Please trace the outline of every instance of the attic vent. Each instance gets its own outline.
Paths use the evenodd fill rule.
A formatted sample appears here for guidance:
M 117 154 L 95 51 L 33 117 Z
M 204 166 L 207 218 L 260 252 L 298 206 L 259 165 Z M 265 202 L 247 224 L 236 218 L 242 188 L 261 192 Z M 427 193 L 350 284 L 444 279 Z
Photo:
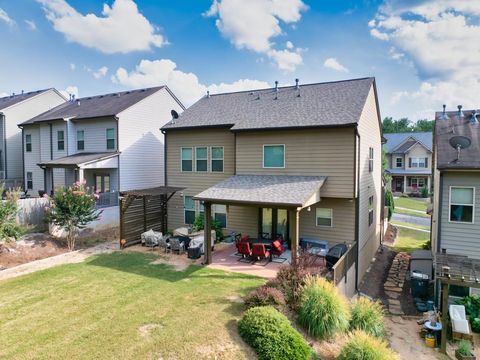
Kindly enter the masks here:
M 462 110 L 462 105 L 458 105 L 457 108 L 458 108 L 457 115 L 458 118 L 464 118 L 464 114 Z
M 440 118 L 442 120 L 449 120 L 449 117 L 447 113 L 446 112 L 446 106 L 444 103 L 443 108 L 442 114 Z

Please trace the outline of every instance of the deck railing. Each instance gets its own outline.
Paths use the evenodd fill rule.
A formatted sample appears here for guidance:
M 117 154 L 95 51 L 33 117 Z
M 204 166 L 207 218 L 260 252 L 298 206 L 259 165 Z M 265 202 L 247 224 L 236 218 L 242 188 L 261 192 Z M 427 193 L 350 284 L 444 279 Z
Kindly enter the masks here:
M 96 203 L 97 208 L 103 208 L 115 206 L 118 206 L 119 202 L 119 192 L 106 192 L 104 193 L 100 193 Z
M 351 267 L 357 260 L 358 245 L 355 243 L 349 246 L 347 251 L 336 263 L 332 268 L 333 280 L 335 285 L 338 285 L 343 278 L 345 277 L 348 271 Z

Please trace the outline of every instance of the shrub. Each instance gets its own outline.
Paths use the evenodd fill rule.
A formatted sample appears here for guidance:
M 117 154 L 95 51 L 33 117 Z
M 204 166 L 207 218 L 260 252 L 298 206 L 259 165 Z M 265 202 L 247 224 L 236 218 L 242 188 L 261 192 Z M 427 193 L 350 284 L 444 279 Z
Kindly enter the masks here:
M 426 186 L 422 188 L 421 191 L 421 195 L 423 198 L 427 198 L 429 195 L 429 191 L 427 187 Z
M 385 342 L 377 338 L 371 336 L 361 331 L 358 330 L 351 334 L 348 341 L 342 350 L 337 360 L 383 360 L 387 359 L 392 360 L 400 360 L 399 356 L 389 348 Z
M 384 312 L 382 305 L 378 302 L 372 301 L 364 297 L 360 297 L 352 306 L 352 317 L 350 323 L 350 330 L 362 330 L 368 334 L 377 337 L 382 337 L 385 335 Z
M 216 235 L 216 240 L 219 241 L 223 238 L 223 234 L 221 226 L 219 222 L 212 217 L 210 222 L 211 230 L 214 230 Z M 195 232 L 199 231 L 204 230 L 204 214 L 202 213 L 198 215 L 197 215 L 192 226 L 192 230 Z
M 282 307 L 286 304 L 285 299 L 283 293 L 279 290 L 275 288 L 263 286 L 253 291 L 248 295 L 244 299 L 247 309 L 252 307 L 265 306 L 271 305 L 278 309 Z
M 308 276 L 305 280 L 305 284 L 302 290 L 299 313 L 299 322 L 312 336 L 323 339 L 328 338 L 339 332 L 345 331 L 349 328 L 350 313 L 349 304 L 347 300 L 332 283 L 323 278 L 316 276 Z
M 282 268 L 278 272 L 276 278 L 278 288 L 283 292 L 286 302 L 292 309 L 297 309 L 299 303 L 301 291 L 305 279 L 308 273 L 305 269 L 290 265 Z
M 457 350 L 460 355 L 465 356 L 471 356 L 472 352 L 473 354 L 473 349 L 471 343 L 468 341 L 464 340 L 460 340 L 457 345 Z
M 385 192 L 385 205 L 388 209 L 388 214 L 387 214 L 389 222 L 394 212 L 395 207 L 394 203 L 394 199 L 393 194 L 391 190 L 387 189 Z
M 257 307 L 247 310 L 238 324 L 240 334 L 247 344 L 254 348 L 258 356 L 259 360 L 309 359 L 311 355 L 312 351 L 308 344 L 303 338 L 291 325 L 286 316 L 282 314 L 273 307 L 268 306 L 266 307 Z
M 0 239 L 9 239 L 13 238 L 16 239 L 20 236 L 21 232 L 21 228 L 16 221 L 16 216 L 18 212 L 18 207 L 17 203 L 19 190 L 14 190 L 6 192 L 3 188 L 0 187 L 0 193 L 5 195 L 5 200 L 0 202 Z
M 466 313 L 469 317 L 471 322 L 472 330 L 477 333 L 480 332 L 480 295 L 471 295 L 465 297 L 457 302 L 457 303 L 465 306 Z

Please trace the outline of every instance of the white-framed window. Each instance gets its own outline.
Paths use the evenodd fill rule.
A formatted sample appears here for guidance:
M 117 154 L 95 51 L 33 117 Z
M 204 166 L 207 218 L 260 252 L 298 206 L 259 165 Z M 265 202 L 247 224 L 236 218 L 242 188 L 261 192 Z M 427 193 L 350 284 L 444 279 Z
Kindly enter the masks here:
M 63 130 L 59 130 L 58 132 L 57 130 L 57 150 L 59 151 L 63 151 L 65 148 L 65 138 L 64 136 L 65 134 Z
M 28 152 L 32 152 L 32 135 L 30 134 L 26 134 L 25 137 L 25 151 Z
M 189 172 L 193 171 L 193 148 L 189 147 L 182 147 L 181 150 L 181 171 L 184 172 Z
M 263 168 L 285 168 L 285 145 L 281 144 L 270 144 L 266 145 L 263 145 Z
M 409 186 L 413 187 L 414 188 L 420 188 L 425 187 L 425 178 L 422 177 L 418 178 L 412 177 L 414 178 L 409 178 Z
M 413 157 L 411 158 L 410 159 L 410 167 L 413 168 L 426 168 L 427 166 L 426 167 L 427 158 L 423 157 Z
M 218 146 L 212 146 L 211 149 L 211 171 L 214 172 L 223 172 L 224 170 L 224 147 Z
M 77 146 L 77 150 L 84 150 L 85 146 L 84 137 L 84 130 L 77 130 L 76 134 Z
M 197 147 L 195 148 L 196 166 L 196 171 L 199 172 L 207 172 L 208 170 L 208 148 L 206 147 Z
M 196 215 L 195 208 L 195 201 L 194 201 L 192 196 L 184 196 L 184 223 L 188 225 L 192 225 L 194 223 Z
M 475 194 L 475 187 L 459 186 L 450 186 L 449 193 L 449 222 L 468 223 L 474 224 L 474 216 Z
M 396 157 L 395 162 L 396 169 L 397 168 L 402 168 L 403 166 L 403 158 L 401 157 Z
M 29 190 L 33 189 L 33 174 L 32 172 L 28 172 L 26 173 L 27 185 L 27 189 Z
M 374 220 L 374 197 L 373 195 L 369 197 L 368 202 L 368 225 L 370 226 L 373 224 Z
M 333 210 L 330 208 L 316 208 L 316 226 L 332 227 L 333 225 Z
M 227 209 L 226 205 L 218 204 L 214 204 L 212 207 L 213 215 L 214 219 L 220 223 L 221 228 L 227 228 Z
M 369 172 L 373 172 L 374 162 L 374 149 L 375 148 L 371 147 L 369 149 Z
M 115 149 L 115 129 L 113 128 L 110 128 L 106 129 L 106 147 L 108 150 L 112 150 Z

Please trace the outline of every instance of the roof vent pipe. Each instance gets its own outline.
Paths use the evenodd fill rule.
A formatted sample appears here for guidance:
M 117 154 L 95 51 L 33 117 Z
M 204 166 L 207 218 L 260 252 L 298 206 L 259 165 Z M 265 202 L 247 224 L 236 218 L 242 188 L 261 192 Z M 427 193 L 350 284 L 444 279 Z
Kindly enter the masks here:
M 297 77 L 295 80 L 296 86 L 295 84 L 295 89 L 299 90 L 299 80 Z
M 278 92 L 278 81 L 275 81 L 275 92 Z
M 446 112 L 446 106 L 444 103 L 443 108 L 442 114 L 440 118 L 442 119 L 440 120 L 449 120 L 449 117 L 447 113 Z
M 458 105 L 457 108 L 458 108 L 457 117 L 460 118 L 464 118 L 464 114 L 462 110 L 462 105 Z
M 476 109 L 472 114 L 471 116 L 470 123 L 470 124 L 474 125 L 478 125 L 479 123 L 477 117 L 479 115 L 480 115 L 477 111 Z
M 80 100 L 75 101 L 77 102 L 77 106 L 80 106 Z
M 206 97 L 209 98 L 210 98 L 210 94 L 209 90 L 207 90 L 207 93 Z

